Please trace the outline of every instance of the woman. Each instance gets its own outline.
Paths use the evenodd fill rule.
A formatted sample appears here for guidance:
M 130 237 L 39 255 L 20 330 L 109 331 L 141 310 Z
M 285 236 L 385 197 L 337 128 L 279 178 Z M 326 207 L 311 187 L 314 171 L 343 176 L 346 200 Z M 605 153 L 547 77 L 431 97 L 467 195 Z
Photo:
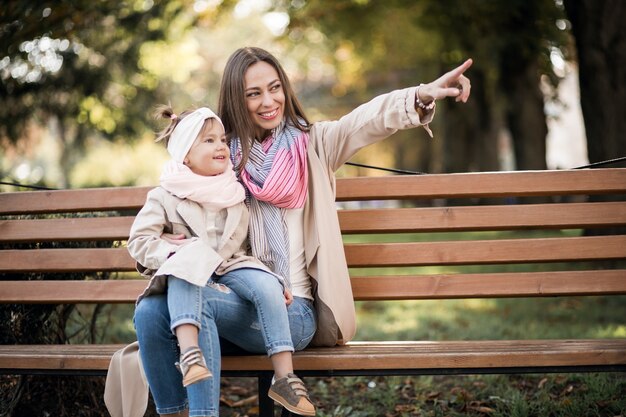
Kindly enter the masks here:
M 435 100 L 450 96 L 464 102 L 469 98 L 470 82 L 462 73 L 472 64 L 471 59 L 432 83 L 396 91 L 378 97 L 354 110 L 337 121 L 309 123 L 291 87 L 289 80 L 277 59 L 264 49 L 250 47 L 237 50 L 227 62 L 222 82 L 218 111 L 222 118 L 227 136 L 231 139 L 231 154 L 239 174 L 250 195 L 250 238 L 253 255 L 280 274 L 277 266 L 282 254 L 288 253 L 290 269 L 286 278 L 291 280 L 294 296 L 314 300 L 319 324 L 312 344 L 326 346 L 345 343 L 355 334 L 355 313 L 350 283 L 335 206 L 334 173 L 361 148 L 386 138 L 397 130 L 422 125 L 430 132 L 427 125 L 433 117 Z M 267 235 L 267 230 L 275 230 L 270 239 Z M 284 195 L 276 195 L 281 186 Z M 281 205 L 283 199 L 293 204 Z
M 231 141 L 231 157 L 248 192 L 250 208 L 249 237 L 253 255 L 268 265 L 272 271 L 286 279 L 292 289 L 294 301 L 288 310 L 294 348 L 299 351 L 308 345 L 328 346 L 347 343 L 355 334 L 355 310 L 335 205 L 334 172 L 361 148 L 384 139 L 400 129 L 422 126 L 429 132 L 428 125 L 434 115 L 435 100 L 451 97 L 466 103 L 470 93 L 470 82 L 463 74 L 472 64 L 471 59 L 430 83 L 391 92 L 377 97 L 336 121 L 309 123 L 279 62 L 268 52 L 259 48 L 241 48 L 231 55 L 225 67 L 219 99 L 219 112 L 227 135 Z M 159 414 L 166 415 L 218 416 L 219 407 L 220 351 L 205 352 L 207 365 L 214 376 L 213 382 L 199 383 L 189 387 L 187 396 L 183 390 L 175 390 L 180 373 L 163 365 L 175 361 L 178 354 L 175 341 L 170 330 L 166 299 L 151 297 L 140 302 L 135 311 L 135 324 L 141 349 L 141 359 Z M 250 352 L 264 352 L 260 331 L 254 329 L 254 308 L 231 291 L 220 292 L 207 286 L 203 314 L 207 322 L 203 329 L 216 329 L 220 337 Z M 201 337 L 210 337 L 212 332 L 201 330 Z M 307 396 L 300 383 L 296 393 Z M 187 397 L 190 411 L 186 415 Z

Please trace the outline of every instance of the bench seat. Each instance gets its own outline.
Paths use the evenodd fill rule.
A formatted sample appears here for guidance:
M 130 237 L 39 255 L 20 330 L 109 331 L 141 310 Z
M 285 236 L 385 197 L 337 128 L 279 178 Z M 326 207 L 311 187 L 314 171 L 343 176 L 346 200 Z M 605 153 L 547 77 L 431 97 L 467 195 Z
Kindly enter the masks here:
M 504 340 L 461 341 L 350 342 L 346 345 L 329 348 L 309 348 L 294 354 L 294 367 L 304 375 L 361 374 L 403 374 L 408 373 L 414 375 L 436 373 L 483 372 L 496 373 L 504 371 L 511 372 L 541 372 L 582 368 L 586 370 L 626 370 L 626 339 L 589 339 L 585 340 Z M 0 345 L 0 371 L 7 374 L 68 373 L 105 374 L 113 353 L 124 345 Z M 248 355 L 244 356 L 224 356 L 222 368 L 226 374 L 240 371 L 272 371 L 271 363 L 265 355 Z

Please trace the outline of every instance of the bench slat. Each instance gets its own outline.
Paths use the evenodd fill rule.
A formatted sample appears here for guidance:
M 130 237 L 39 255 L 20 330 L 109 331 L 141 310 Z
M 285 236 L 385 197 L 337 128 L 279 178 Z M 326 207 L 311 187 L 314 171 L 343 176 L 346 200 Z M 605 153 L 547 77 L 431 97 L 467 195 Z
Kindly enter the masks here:
M 626 189 L 626 170 L 617 168 L 557 171 L 523 171 L 505 172 L 413 175 L 386 177 L 343 178 L 337 180 L 337 201 L 351 201 L 375 199 L 455 198 L 470 197 L 527 196 L 625 193 Z M 27 214 L 111 210 L 138 209 L 144 204 L 146 194 L 153 187 L 110 187 L 98 189 L 39 191 L 0 194 L 0 214 Z
M 493 240 L 489 241 L 480 240 L 443 242 L 434 242 L 367 244 L 353 244 L 345 245 L 346 258 L 350 267 L 456 265 L 500 264 L 511 263 L 573 261 L 620 259 L 626 258 L 626 235 L 579 237 L 563 238 L 519 239 Z
M 531 272 L 441 275 L 387 276 L 351 277 L 354 300 L 406 300 L 431 299 L 564 296 L 626 294 L 626 270 Z M 148 283 L 144 280 L 122 280 L 80 281 L 1 281 L 0 303 L 50 303 L 54 304 L 69 303 L 133 303 Z
M 420 176 L 406 175 L 394 177 L 392 182 L 389 177 L 369 177 L 345 178 L 337 181 L 337 201 L 352 201 L 376 199 L 380 200 L 393 199 L 444 198 L 526 196 L 543 196 L 623 193 L 626 189 L 626 169 L 608 169 L 553 171 L 525 171 L 447 174 L 432 174 Z
M 338 214 L 342 231 L 347 234 L 364 233 L 438 232 L 443 231 L 474 231 L 536 229 L 554 229 L 608 227 L 626 224 L 626 202 L 612 202 L 610 203 L 573 203 L 538 205 L 518 205 L 462 207 L 383 209 L 339 210 Z
M 0 220 L 0 242 L 38 242 L 61 241 L 100 241 L 127 240 L 134 217 L 130 216 L 123 217 L 66 218 L 62 219 L 36 219 L 14 220 Z
M 440 265 L 470 265 L 539 262 L 583 261 L 619 259 L 626 258 L 626 235 L 607 236 L 527 239 L 480 240 L 441 242 L 421 242 L 370 244 L 345 244 L 347 262 L 350 267 L 417 266 Z M 43 272 L 114 271 L 135 271 L 135 263 L 124 247 L 119 248 L 107 248 L 10 250 L 0 251 L 0 272 Z
M 387 209 L 338 210 L 342 232 L 347 234 L 366 233 L 436 232 L 445 231 L 472 231 L 608 227 L 626 224 L 626 202 L 610 202 L 608 203 L 579 203 L 536 205 L 520 205 L 465 207 Z M 134 216 L 125 217 L 9 220 L 0 220 L 0 242 L 27 242 L 109 240 L 127 240 Z
M 124 247 L 118 248 L 99 248 L 95 249 L 85 248 L 14 250 L 8 250 L 0 251 L 0 272 L 83 272 L 106 271 L 110 272 L 117 271 L 135 271 L 135 262 Z
M 413 276 L 387 276 L 355 277 L 351 279 L 355 300 L 408 300 L 431 299 L 481 298 L 572 296 L 626 294 L 626 270 L 595 270 L 590 271 L 526 272 L 471 274 L 429 275 Z
M 13 214 L 28 214 L 95 211 L 138 210 L 145 203 L 147 192 L 154 187 L 107 187 L 105 188 L 22 192 L 0 194 L 0 214 L 6 215 Z
M 435 342 L 431 341 L 401 342 L 352 342 L 347 345 L 329 348 L 310 348 L 295 353 L 293 358 L 295 370 L 304 371 L 398 369 L 498 368 L 605 365 L 626 365 L 626 339 L 587 339 L 583 340 L 512 340 L 452 341 Z M 27 370 L 107 370 L 112 354 L 123 345 L 1 345 L 0 350 L 0 369 Z M 243 369 L 255 371 L 272 369 L 271 363 L 265 355 L 227 356 L 222 358 L 222 369 L 226 371 Z

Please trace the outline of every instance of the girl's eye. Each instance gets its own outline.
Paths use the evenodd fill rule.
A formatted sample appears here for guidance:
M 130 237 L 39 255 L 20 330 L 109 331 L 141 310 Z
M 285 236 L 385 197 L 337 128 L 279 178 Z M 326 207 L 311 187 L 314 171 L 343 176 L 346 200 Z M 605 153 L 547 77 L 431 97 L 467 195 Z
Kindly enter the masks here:
M 257 92 L 251 92 L 246 95 L 247 98 L 252 98 L 257 96 L 260 94 Z
M 271 91 L 278 91 L 276 90 L 280 89 L 281 85 L 280 84 L 276 84 L 271 87 Z

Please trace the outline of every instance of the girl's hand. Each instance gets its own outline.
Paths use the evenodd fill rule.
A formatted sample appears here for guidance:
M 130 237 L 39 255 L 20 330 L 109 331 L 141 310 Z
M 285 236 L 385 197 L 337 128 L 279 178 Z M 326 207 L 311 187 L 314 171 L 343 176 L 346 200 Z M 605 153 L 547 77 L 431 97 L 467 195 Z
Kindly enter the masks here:
M 456 97 L 455 101 L 464 103 L 469 99 L 471 87 L 470 80 L 462 74 L 473 64 L 472 59 L 467 59 L 464 63 L 452 70 L 446 73 L 434 81 L 430 83 L 422 85 L 418 88 L 417 92 L 419 100 L 423 103 L 428 103 L 433 100 L 442 99 L 448 97 Z
M 289 289 L 285 289 L 284 292 L 285 302 L 288 307 L 293 301 L 293 296 L 290 290 Z
M 171 244 L 176 245 L 183 245 L 189 242 L 192 239 L 186 239 L 184 234 L 179 234 L 163 233 L 160 238 Z

